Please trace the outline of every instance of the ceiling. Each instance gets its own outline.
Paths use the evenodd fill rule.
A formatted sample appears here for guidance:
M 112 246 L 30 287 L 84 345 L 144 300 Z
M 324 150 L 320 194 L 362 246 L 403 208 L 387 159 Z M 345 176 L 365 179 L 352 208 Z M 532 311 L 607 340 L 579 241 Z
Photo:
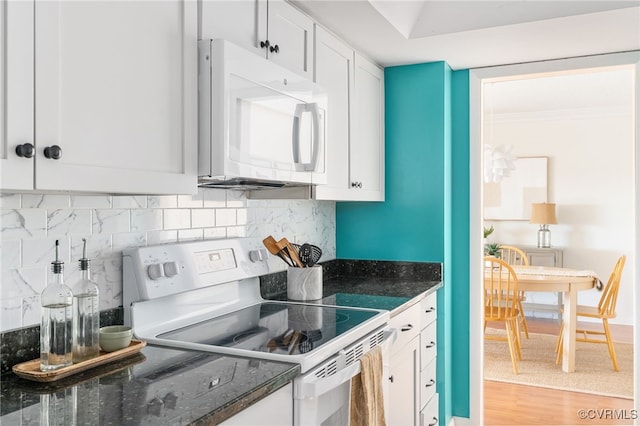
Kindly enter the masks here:
M 522 0 L 496 1 L 476 0 L 472 1 L 454 0 L 288 0 L 373 60 L 384 66 L 439 61 L 446 61 L 453 70 L 634 50 L 640 49 L 640 0 L 623 1 L 573 0 L 542 1 Z

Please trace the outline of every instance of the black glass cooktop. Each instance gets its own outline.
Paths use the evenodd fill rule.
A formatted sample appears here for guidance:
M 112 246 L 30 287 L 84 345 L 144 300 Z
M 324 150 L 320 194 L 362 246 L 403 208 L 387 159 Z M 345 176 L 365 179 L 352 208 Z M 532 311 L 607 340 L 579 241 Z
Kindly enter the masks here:
M 309 352 L 326 342 L 350 330 L 378 314 L 378 311 L 308 304 L 295 304 L 283 302 L 264 302 L 259 304 L 159 335 L 159 338 L 178 341 L 211 345 L 288 355 L 295 355 Z

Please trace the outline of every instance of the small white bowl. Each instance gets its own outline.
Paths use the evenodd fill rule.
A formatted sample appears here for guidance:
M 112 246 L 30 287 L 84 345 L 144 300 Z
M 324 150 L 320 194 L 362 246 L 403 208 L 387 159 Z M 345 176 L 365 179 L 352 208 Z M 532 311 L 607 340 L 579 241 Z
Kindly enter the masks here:
M 131 327 L 122 325 L 114 325 L 100 328 L 99 344 L 103 351 L 107 352 L 111 352 L 128 347 L 130 344 L 132 337 L 132 331 Z

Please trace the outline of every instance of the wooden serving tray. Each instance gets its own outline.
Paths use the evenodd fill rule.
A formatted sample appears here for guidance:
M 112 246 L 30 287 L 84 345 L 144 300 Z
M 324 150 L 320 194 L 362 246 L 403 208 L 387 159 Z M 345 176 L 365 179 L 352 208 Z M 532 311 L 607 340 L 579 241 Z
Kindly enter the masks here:
M 105 352 L 101 351 L 99 356 L 91 359 L 74 364 L 70 366 L 51 371 L 40 371 L 40 358 L 14 365 L 11 370 L 18 376 L 30 380 L 41 382 L 52 382 L 69 376 L 104 364 L 125 358 L 139 352 L 146 345 L 146 341 L 137 340 L 133 339 L 128 347 L 112 352 Z

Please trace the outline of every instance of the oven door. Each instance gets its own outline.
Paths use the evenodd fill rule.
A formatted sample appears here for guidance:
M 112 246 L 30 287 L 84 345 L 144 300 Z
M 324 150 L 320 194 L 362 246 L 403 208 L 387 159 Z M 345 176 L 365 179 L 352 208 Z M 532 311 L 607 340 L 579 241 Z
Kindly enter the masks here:
M 317 425 L 349 425 L 350 409 L 351 379 L 361 373 L 359 358 L 365 353 L 377 346 L 381 346 L 383 361 L 383 378 L 381 382 L 383 395 L 388 395 L 388 384 L 387 380 L 389 343 L 395 339 L 396 332 L 385 329 L 375 332 L 346 349 L 307 373 L 294 380 L 294 425 L 298 426 Z

